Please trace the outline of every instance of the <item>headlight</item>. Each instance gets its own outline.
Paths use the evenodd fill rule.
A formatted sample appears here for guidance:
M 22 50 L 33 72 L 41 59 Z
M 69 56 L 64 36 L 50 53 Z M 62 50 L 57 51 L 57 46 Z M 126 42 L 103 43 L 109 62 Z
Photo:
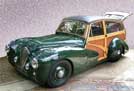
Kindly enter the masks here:
M 38 67 L 38 60 L 35 58 L 34 57 L 31 63 L 31 66 L 35 69 L 39 68 Z
M 16 55 L 14 58 L 14 62 L 16 63 L 18 59 L 18 57 Z
M 25 69 L 28 70 L 29 70 L 29 64 L 28 62 L 25 66 Z

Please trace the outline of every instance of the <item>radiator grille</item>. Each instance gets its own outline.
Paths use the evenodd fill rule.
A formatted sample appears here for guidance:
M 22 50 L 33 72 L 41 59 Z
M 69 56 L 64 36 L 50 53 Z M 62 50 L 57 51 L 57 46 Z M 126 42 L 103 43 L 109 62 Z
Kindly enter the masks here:
M 29 51 L 27 47 L 26 47 L 22 48 L 22 49 L 20 53 L 20 66 L 23 68 L 26 63 L 28 59 Z

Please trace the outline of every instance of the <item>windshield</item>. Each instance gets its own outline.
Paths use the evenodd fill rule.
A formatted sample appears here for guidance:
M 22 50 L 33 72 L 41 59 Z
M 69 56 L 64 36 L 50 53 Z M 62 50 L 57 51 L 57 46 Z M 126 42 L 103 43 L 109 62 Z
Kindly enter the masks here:
M 70 33 L 73 34 L 78 35 L 84 37 L 85 32 L 86 28 L 86 24 L 84 22 L 78 21 L 65 21 L 61 23 L 57 31 L 58 32 Z

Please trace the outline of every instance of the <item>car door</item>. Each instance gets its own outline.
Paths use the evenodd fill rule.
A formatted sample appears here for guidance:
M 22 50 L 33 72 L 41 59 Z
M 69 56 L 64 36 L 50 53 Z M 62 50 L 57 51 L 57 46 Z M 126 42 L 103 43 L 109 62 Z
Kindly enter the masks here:
M 98 22 L 91 23 L 89 27 L 89 34 L 87 40 L 86 48 L 92 50 L 96 51 L 96 53 L 97 51 L 99 55 L 98 58 L 99 61 L 106 58 L 107 56 L 106 40 L 106 36 L 104 21 L 96 21 Z

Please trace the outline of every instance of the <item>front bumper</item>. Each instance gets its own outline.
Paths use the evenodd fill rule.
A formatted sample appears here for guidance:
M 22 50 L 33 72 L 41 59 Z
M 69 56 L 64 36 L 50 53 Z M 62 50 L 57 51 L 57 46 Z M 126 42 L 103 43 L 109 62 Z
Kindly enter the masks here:
M 34 80 L 32 81 L 38 82 L 37 78 L 36 80 L 37 76 L 36 78 L 36 72 L 28 71 L 23 70 L 25 69 L 21 69 L 17 67 L 15 67 L 16 71 L 18 72 L 22 75 L 29 79 Z
M 49 64 L 43 63 L 45 64 L 41 64 L 38 69 L 33 69 L 31 66 L 29 70 L 25 70 L 25 68 L 22 68 L 16 64 L 17 65 L 14 65 L 15 70 L 17 70 L 17 72 L 18 72 L 22 75 L 31 80 L 32 80 L 37 83 L 41 85 L 44 85 L 46 83 L 50 69 L 51 65 L 50 67 L 51 64 L 47 63 Z

